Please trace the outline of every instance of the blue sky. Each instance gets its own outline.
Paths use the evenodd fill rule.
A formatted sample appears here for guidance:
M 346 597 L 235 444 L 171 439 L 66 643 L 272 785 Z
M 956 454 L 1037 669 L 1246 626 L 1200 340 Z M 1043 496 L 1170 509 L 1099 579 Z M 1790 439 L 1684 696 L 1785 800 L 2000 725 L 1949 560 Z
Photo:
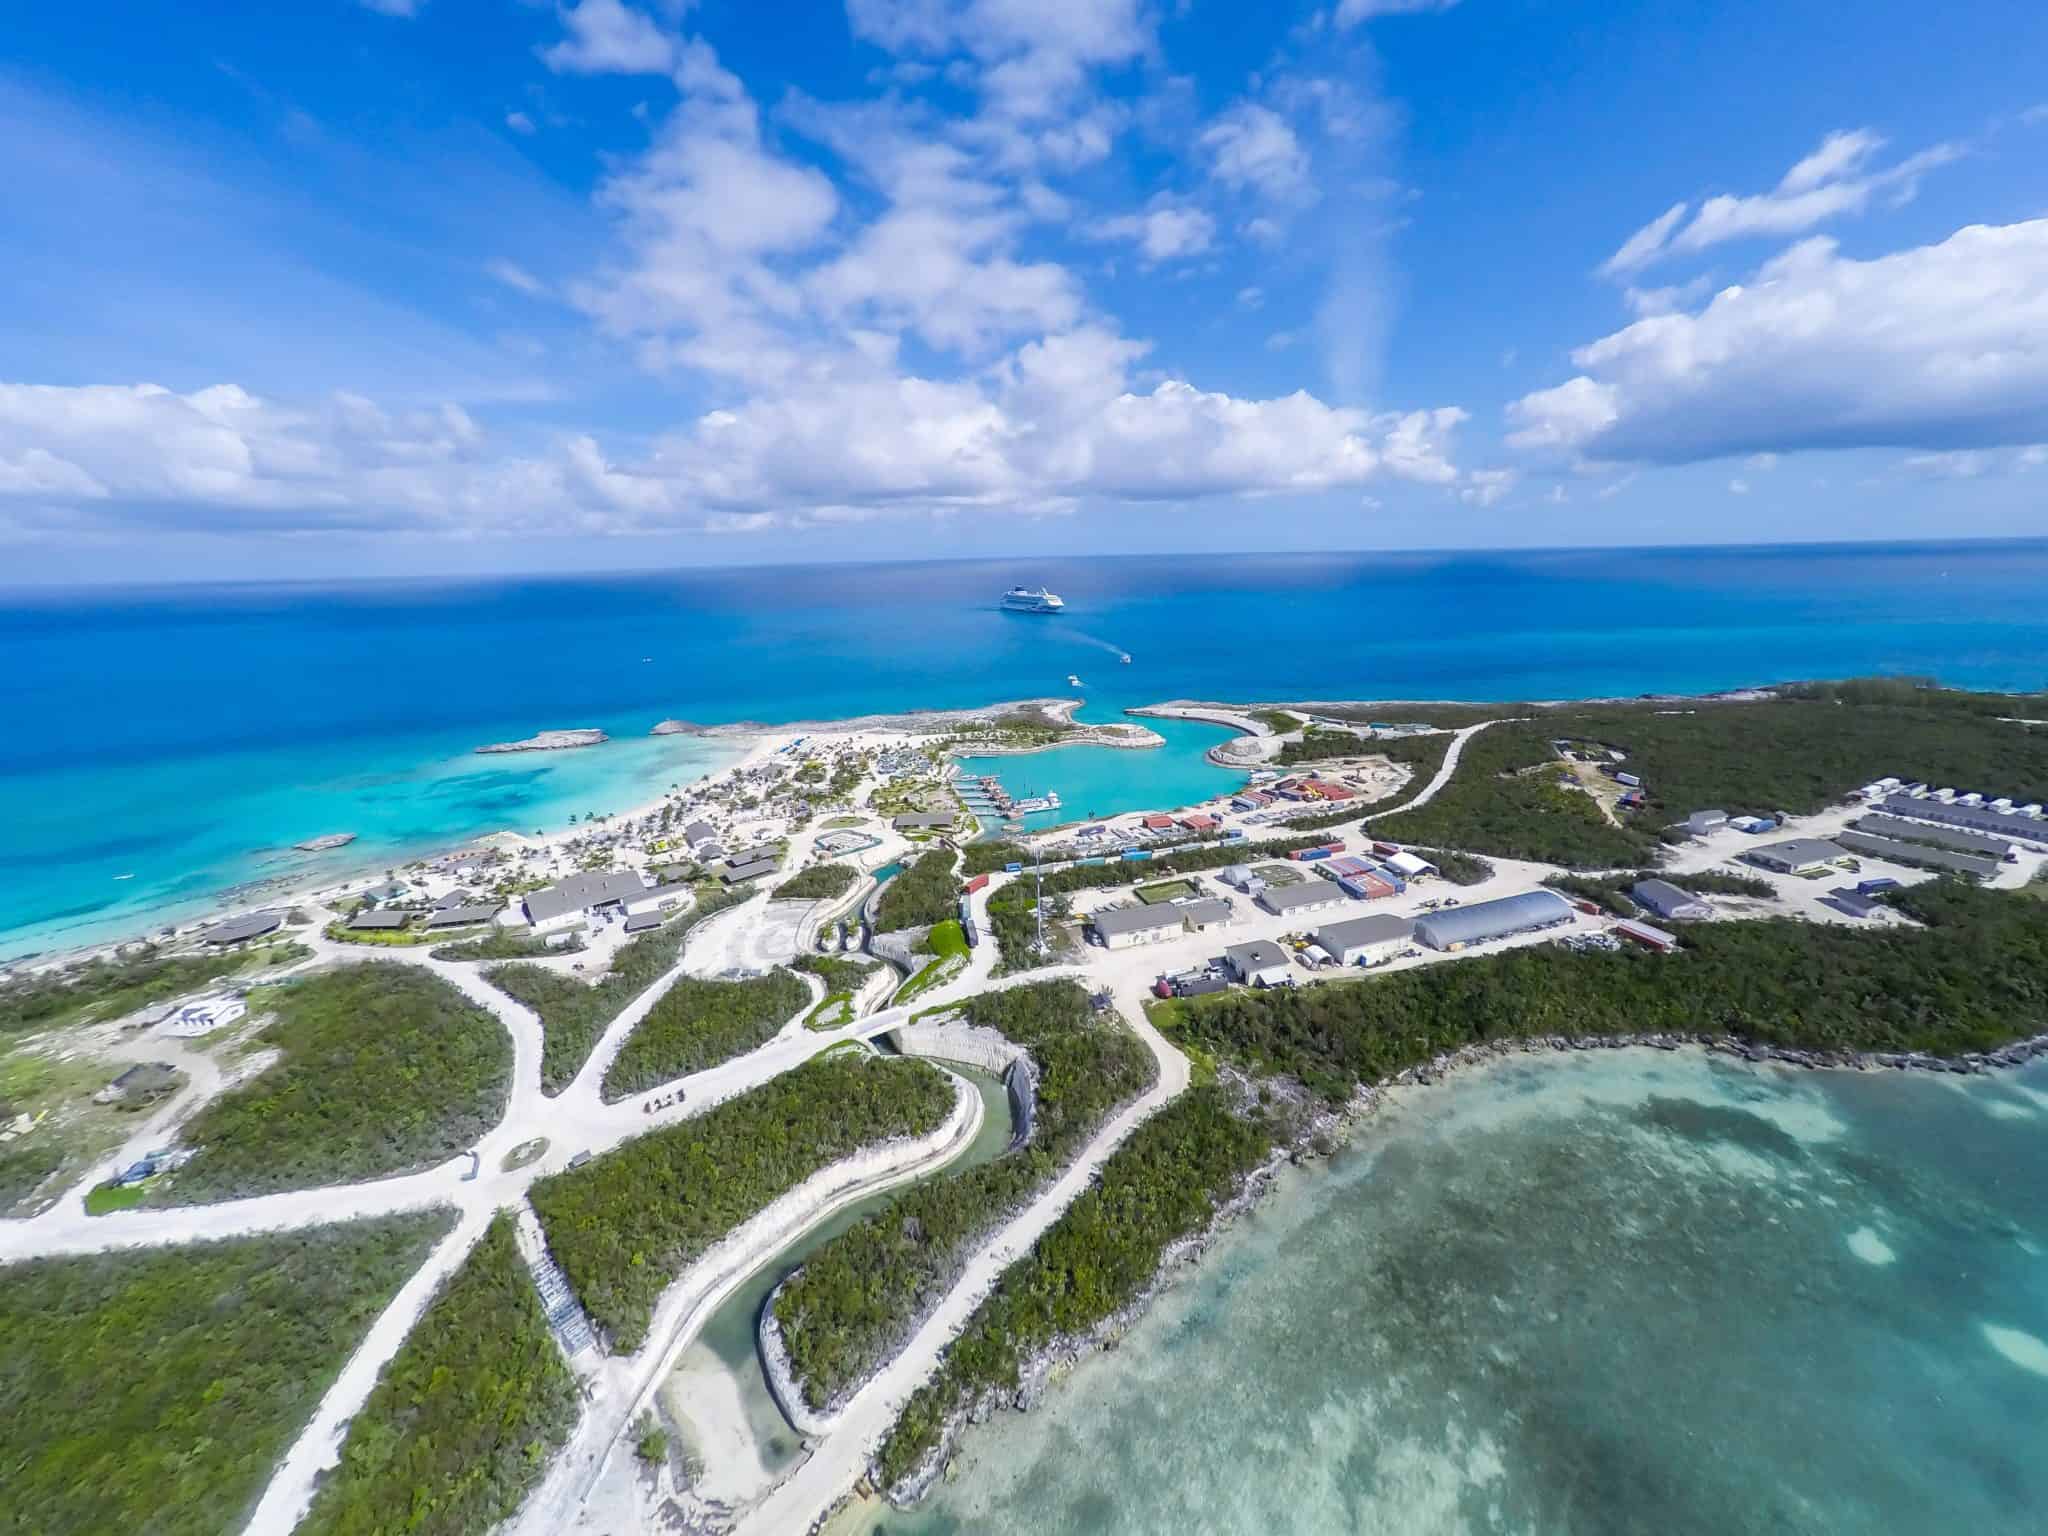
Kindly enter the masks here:
M 1358 0 L 1248 7 L 1209 0 L 697 0 L 310 0 L 294 6 L 128 2 L 118 9 L 22 7 L 0 73 L 0 565 L 19 581 L 572 568 L 1044 551 L 1488 546 L 2037 535 L 2048 531 L 2048 12 L 2030 3 L 1579 3 L 1575 0 Z

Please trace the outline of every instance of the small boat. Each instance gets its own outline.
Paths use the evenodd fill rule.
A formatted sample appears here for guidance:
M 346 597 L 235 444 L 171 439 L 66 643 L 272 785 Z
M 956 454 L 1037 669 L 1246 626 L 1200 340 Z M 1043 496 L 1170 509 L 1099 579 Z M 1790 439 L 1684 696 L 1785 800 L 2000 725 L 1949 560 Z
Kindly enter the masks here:
M 118 875 L 112 878 L 117 881 L 125 881 L 135 878 L 134 874 L 131 872 Z
M 1122 653 L 1119 659 L 1121 664 L 1132 664 L 1132 657 L 1127 653 Z
M 1068 685 L 1073 688 L 1080 688 L 1084 686 L 1078 675 L 1073 674 L 1069 674 L 1067 681 Z
M 642 663 L 651 663 L 653 659 L 651 656 L 644 656 L 640 659 Z

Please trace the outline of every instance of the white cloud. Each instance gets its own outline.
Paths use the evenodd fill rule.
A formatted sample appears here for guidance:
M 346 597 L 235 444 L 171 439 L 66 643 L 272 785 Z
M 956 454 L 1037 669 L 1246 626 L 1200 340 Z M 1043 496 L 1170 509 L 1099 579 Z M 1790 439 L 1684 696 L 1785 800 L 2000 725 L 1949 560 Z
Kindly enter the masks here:
M 2024 471 L 2048 465 L 2048 444 L 2034 444 L 2023 448 L 2016 457 L 2017 467 Z
M 1484 508 L 1493 506 L 1505 497 L 1512 488 L 1517 477 L 1514 471 L 1505 469 L 1474 470 L 1467 478 L 1467 483 L 1457 491 L 1460 501 L 1467 505 Z
M 1801 242 L 1761 267 L 1753 284 L 1726 287 L 1700 311 L 1644 318 L 1573 353 L 1580 374 L 1560 385 L 1527 395 L 1510 406 L 1511 441 L 1526 448 L 1562 448 L 1595 460 L 1681 462 L 1738 454 L 1889 445 L 1931 451 L 2035 443 L 2048 436 L 2048 220 L 2004 226 L 1969 226 L 1941 242 L 1865 261 L 1847 259 L 1824 237 Z
M 529 296 L 542 296 L 548 292 L 546 285 L 539 279 L 514 262 L 503 259 L 495 259 L 486 265 L 486 272 L 501 283 Z
M 1146 264 L 1159 264 L 1198 255 L 1210 248 L 1215 230 L 1214 220 L 1202 209 L 1157 197 L 1144 211 L 1098 221 L 1086 231 L 1092 238 L 1134 242 Z
M 1925 478 L 1938 479 L 1969 479 L 1982 477 L 1993 469 L 1992 455 L 1980 450 L 1956 450 L 1945 452 L 1910 455 L 1903 460 L 1903 467 L 1911 473 Z
M 1870 163 L 1886 141 L 1866 129 L 1830 133 L 1817 148 L 1793 166 L 1771 192 L 1749 196 L 1718 195 L 1704 200 L 1686 223 L 1690 205 L 1681 201 L 1632 235 L 1600 269 L 1604 275 L 1623 278 L 1673 254 L 1695 252 L 1738 238 L 1794 234 L 1838 216 L 1862 212 L 1882 192 L 1895 204 L 1909 201 L 1917 192 L 1919 180 L 1926 172 L 1959 158 L 1959 147 L 1942 143 L 1883 169 L 1870 169 Z
M 357 0 L 363 8 L 379 14 L 401 18 L 411 18 L 417 16 L 424 5 L 426 0 Z
M 1702 275 L 1684 283 L 1649 289 L 1629 287 L 1624 291 L 1624 301 L 1631 312 L 1639 316 L 1661 315 L 1692 306 L 1712 291 L 1712 278 L 1707 275 Z
M 1265 298 L 1264 290 L 1254 284 L 1240 288 L 1236 297 L 1238 305 L 1244 309 L 1256 311 L 1264 306 Z
M 1745 461 L 1746 467 L 1759 472 L 1770 472 L 1776 468 L 1780 460 L 1780 456 L 1772 452 L 1759 452 L 1749 456 Z
M 617 0 L 580 0 L 572 6 L 557 9 L 568 36 L 562 41 L 542 51 L 542 59 L 553 72 L 584 74 L 660 74 L 675 68 L 678 41 L 645 14 Z
M 1253 102 L 1241 102 L 1221 115 L 1201 133 L 1197 142 L 1209 158 L 1212 174 L 1226 185 L 1255 192 L 1278 203 L 1298 200 L 1311 191 L 1308 156 L 1288 121 L 1270 108 Z
M 1439 12 L 1450 9 L 1458 4 L 1458 0 L 1339 0 L 1334 16 L 1335 24 L 1341 28 L 1349 28 L 1369 19 L 1388 15 Z
M 532 135 L 536 130 L 536 125 L 528 114 L 522 111 L 515 110 L 507 113 L 504 120 L 507 127 L 522 135 Z
M 1751 487 L 1746 480 L 1739 478 L 1733 478 L 1728 483 L 1727 488 L 1730 494 L 1744 497 L 1750 493 Z
M 2023 110 L 2019 115 L 2022 125 L 2033 126 L 2048 123 L 2048 101 Z

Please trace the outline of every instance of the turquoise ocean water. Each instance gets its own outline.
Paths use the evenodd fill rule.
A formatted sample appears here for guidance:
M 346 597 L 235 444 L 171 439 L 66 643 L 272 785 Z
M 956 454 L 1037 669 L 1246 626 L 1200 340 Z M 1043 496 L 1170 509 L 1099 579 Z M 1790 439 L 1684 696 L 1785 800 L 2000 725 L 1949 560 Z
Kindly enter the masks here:
M 775 722 L 1062 694 L 1078 674 L 1090 719 L 1166 698 L 1400 697 L 1502 699 L 1697 689 L 1880 670 L 1927 672 L 1963 685 L 2039 687 L 2048 680 L 2048 543 L 1470 555 L 1203 556 L 671 572 L 594 579 L 255 585 L 0 595 L 0 957 L 139 932 L 157 919 L 201 915 L 256 882 L 309 867 L 288 845 L 328 831 L 356 831 L 359 844 L 310 866 L 325 874 L 370 870 L 494 830 L 558 830 L 571 814 L 623 809 L 726 761 L 725 748 L 645 735 L 658 718 Z M 1229 781 L 1200 760 L 1212 730 L 1168 723 L 1169 749 L 1150 753 L 1074 749 L 996 764 L 1013 787 L 1057 788 L 1075 814 L 1193 801 Z M 473 747 L 551 727 L 606 728 L 616 740 L 591 751 L 486 758 Z M 999 612 L 996 596 L 1014 581 L 1045 582 L 1068 598 L 1067 615 L 1053 620 Z
M 968 1434 L 953 1476 L 918 1511 L 879 1520 L 888 1536 L 1024 1530 L 1049 1536 L 1179 1536 L 1188 1532 L 1723 1536 L 2022 1536 L 2043 1530 L 2048 1494 L 2048 1067 L 1994 1080 L 1762 1071 L 1687 1053 L 1607 1052 L 1524 1060 L 1416 1093 L 1374 1120 L 1330 1164 L 1293 1173 L 1140 1321 L 1115 1352 L 1085 1360 L 1027 1415 L 1001 1414 Z

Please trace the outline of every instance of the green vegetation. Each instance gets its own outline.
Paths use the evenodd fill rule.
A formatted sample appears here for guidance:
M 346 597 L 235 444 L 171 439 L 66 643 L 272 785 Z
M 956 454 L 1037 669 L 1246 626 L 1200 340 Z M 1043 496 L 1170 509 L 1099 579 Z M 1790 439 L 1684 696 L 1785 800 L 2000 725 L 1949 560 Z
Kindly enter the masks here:
M 1405 844 L 1419 843 L 1579 867 L 1610 867 L 1641 862 L 1656 845 L 1648 835 L 1610 825 L 1591 794 L 1559 786 L 1552 765 L 1557 761 L 1548 743 L 1557 723 L 1547 720 L 1537 723 L 1504 722 L 1468 738 L 1454 776 L 1428 804 L 1374 820 L 1372 833 Z
M 939 923 L 956 914 L 960 886 L 954 875 L 955 854 L 942 847 L 923 854 L 884 886 L 876 908 L 875 931 L 885 933 Z
M 658 1001 L 630 1035 L 604 1077 L 603 1094 L 607 1102 L 653 1088 L 741 1055 L 766 1041 L 811 1000 L 808 988 L 789 970 L 780 969 L 738 982 L 681 977 Z
M 827 988 L 827 995 L 806 1018 L 807 1027 L 820 1030 L 840 1027 L 853 1021 L 855 999 L 868 978 L 882 968 L 879 962 L 866 962 L 832 956 L 804 955 L 792 962 L 792 968 L 819 976 Z
M 479 937 L 460 942 L 445 943 L 431 951 L 431 958 L 440 961 L 472 962 L 529 959 L 580 952 L 584 947 L 580 935 L 552 947 L 545 936 L 525 929 L 493 928 Z
M 851 888 L 859 877 L 854 867 L 841 863 L 823 863 L 809 867 L 781 885 L 774 893 L 776 899 L 825 899 L 841 895 Z
M 1285 711 L 1273 710 L 1257 710 L 1248 712 L 1250 717 L 1263 723 L 1276 735 L 1285 735 L 1301 727 L 1303 722 L 1300 716 Z
M 1722 1034 L 1785 1047 L 1950 1054 L 1996 1047 L 2041 1030 L 2048 993 L 2048 906 L 1943 880 L 1892 895 L 1893 903 L 1928 926 L 1855 929 L 1782 919 L 1688 925 L 1678 955 L 1578 953 L 1547 945 L 1353 982 L 1257 993 L 1237 992 L 1189 1000 L 1175 1034 L 1264 1072 L 1290 1073 L 1334 1100 L 1444 1051 L 1494 1039 L 1555 1035 L 1583 1037 L 1645 1033 Z
M 1030 851 L 1020 844 L 1002 840 L 970 843 L 963 851 L 964 872 L 967 877 L 1002 871 L 1012 862 L 1028 865 L 1031 859 Z
M 538 965 L 518 964 L 499 967 L 484 973 L 492 984 L 535 1011 L 543 1026 L 542 1088 L 549 1095 L 558 1094 L 572 1083 L 606 1029 L 628 1005 L 676 965 L 690 930 L 715 913 L 740 902 L 745 896 L 721 892 L 705 892 L 686 914 L 626 943 L 617 952 L 606 975 L 593 985 Z
M 316 975 L 276 993 L 276 1018 L 257 1039 L 282 1051 L 281 1061 L 202 1108 L 180 1133 L 182 1143 L 200 1149 L 192 1161 L 152 1186 L 150 1204 L 191 1203 L 352 1181 L 427 1168 L 474 1144 L 502 1115 L 510 1087 L 512 1050 L 501 1025 L 447 982 L 417 967 L 365 962 Z
M 146 1185 L 118 1185 L 110 1182 L 102 1184 L 87 1192 L 83 1203 L 88 1215 L 98 1216 L 135 1208 L 145 1203 L 148 1190 Z
M 1492 878 L 1495 872 L 1494 866 L 1483 859 L 1455 850 L 1436 848 L 1418 848 L 1409 850 L 1436 866 L 1442 878 L 1448 882 L 1461 886 L 1473 886 Z
M 821 1170 L 865 1147 L 893 1137 L 927 1135 L 945 1122 L 953 1103 L 952 1085 L 938 1072 L 921 1062 L 840 1056 L 814 1060 L 679 1124 L 636 1139 L 577 1168 L 536 1182 L 530 1193 L 554 1255 L 593 1319 L 609 1331 L 618 1350 L 635 1350 L 644 1342 L 654 1303 L 662 1291 L 721 1236 Z
M 1592 902 L 1612 915 L 1624 918 L 1636 918 L 1642 911 L 1629 893 L 1635 881 L 1631 878 L 1566 874 L 1555 874 L 1545 878 L 1543 884 L 1573 898 Z
M 1097 1019 L 1081 984 L 1063 979 L 982 994 L 959 1007 L 965 1022 L 997 1030 L 1027 1050 L 1040 1069 L 1031 1139 L 1004 1156 L 951 1176 L 920 1183 L 813 1254 L 777 1297 L 776 1310 L 795 1376 L 813 1408 L 823 1408 L 898 1351 L 916 1319 L 944 1294 L 979 1241 L 1067 1166 L 1116 1106 L 1144 1090 L 1156 1071 L 1148 1050 L 1113 1016 Z
M 305 1536 L 375 1536 L 399 1530 L 425 1536 L 466 1536 L 487 1531 L 513 1514 L 576 1423 L 580 1402 L 574 1379 L 562 1360 L 530 1275 L 516 1248 L 511 1215 L 500 1212 L 458 1270 L 444 1283 L 349 1425 L 338 1466 L 322 1481 L 299 1531 Z
M 0 1286 L 0 1336 L 7 1344 L 0 1376 L 0 1422 L 6 1425 L 3 1527 L 40 1536 L 97 1536 L 113 1532 L 148 1532 L 152 1536 L 213 1536 L 242 1529 L 268 1478 L 369 1326 L 448 1224 L 433 1213 L 227 1241 L 14 1264 Z
M 1143 861 L 1077 865 L 1045 874 L 1043 892 L 1054 911 L 1064 915 L 1068 909 L 1066 898 L 1074 891 L 1115 887 L 1139 878 L 1184 875 L 1225 868 L 1245 861 L 1254 852 L 1244 842 L 1231 842 L 1184 849 Z M 1054 957 L 1033 955 L 1035 880 L 1018 879 L 992 894 L 987 905 L 990 929 L 1000 953 L 999 974 L 1025 970 L 1049 963 Z M 1258 854 L 1269 855 L 1317 845 L 1326 839 L 1315 836 L 1299 836 L 1255 845 Z M 1050 939 L 1054 919 L 1049 913 L 1046 925 Z
M 1141 904 L 1154 904 L 1171 902 L 1178 899 L 1193 897 L 1199 894 L 1199 889 L 1193 881 L 1185 879 L 1175 879 L 1136 887 L 1132 893 Z
M 1284 742 L 1278 753 L 1271 761 L 1280 766 L 1293 766 L 1346 757 L 1357 757 L 1376 750 L 1376 745 L 1363 740 L 1352 732 L 1309 724 L 1302 732 L 1300 739 Z
M 1767 881 L 1754 877 L 1711 871 L 1680 874 L 1649 869 L 1644 869 L 1599 876 L 1557 875 L 1546 878 L 1545 884 L 1573 896 L 1595 902 L 1621 918 L 1641 916 L 1641 909 L 1630 893 L 1639 881 L 1658 878 L 1697 895 L 1732 895 L 1775 900 L 1777 892 Z
M 151 945 L 125 958 L 100 958 L 53 973 L 24 974 L 0 985 L 0 1037 L 66 1024 L 115 1018 L 156 1002 L 167 1001 L 225 978 L 309 958 L 311 952 L 295 942 L 283 941 L 213 952 L 169 955 Z
M 8 1214 L 20 1202 L 35 1194 L 42 1185 L 65 1166 L 68 1150 L 55 1136 L 40 1133 L 6 1144 L 0 1144 L 0 1215 Z
M 1204 1229 L 1273 1146 L 1273 1127 L 1233 1115 L 1219 1088 L 1194 1087 L 1139 1127 L 1103 1167 L 1096 1181 L 1003 1276 L 948 1350 L 934 1378 L 913 1395 L 881 1447 L 879 1463 L 884 1485 L 896 1485 L 940 1448 L 950 1419 L 989 1391 L 1016 1388 L 1023 1360 L 1061 1339 L 1083 1334 L 1138 1297 L 1153 1280 L 1167 1246 Z
M 644 1464 L 657 1467 L 667 1462 L 670 1442 L 668 1433 L 651 1413 L 643 1415 L 635 1427 L 635 1455 Z
M 944 982 L 965 968 L 971 953 L 962 924 L 956 919 L 950 918 L 930 929 L 921 950 L 933 954 L 934 958 L 903 983 L 892 999 L 892 1004 L 901 1005 Z

